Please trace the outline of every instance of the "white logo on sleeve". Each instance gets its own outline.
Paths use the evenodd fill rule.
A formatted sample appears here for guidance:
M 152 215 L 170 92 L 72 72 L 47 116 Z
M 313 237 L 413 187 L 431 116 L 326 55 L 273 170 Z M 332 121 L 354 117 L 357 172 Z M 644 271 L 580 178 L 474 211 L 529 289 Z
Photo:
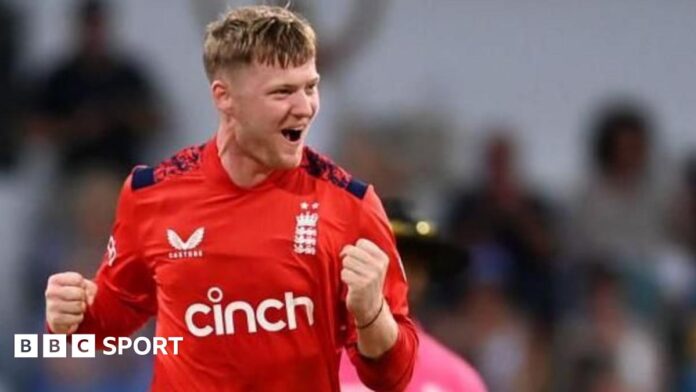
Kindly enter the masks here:
M 316 254 L 317 229 L 317 225 L 319 217 L 318 211 L 319 203 L 315 202 L 311 204 L 303 201 L 300 205 L 301 212 L 296 217 L 296 224 L 294 242 L 294 251 L 299 254 L 308 254 L 312 255 Z
M 205 337 L 213 334 L 218 336 L 225 335 L 234 335 L 240 329 L 241 325 L 236 325 L 234 321 L 239 321 L 239 316 L 235 319 L 235 312 L 243 315 L 246 322 L 245 331 L 250 334 L 257 333 L 259 329 L 270 332 L 276 332 L 286 329 L 293 331 L 298 328 L 298 320 L 296 308 L 303 307 L 306 315 L 308 325 L 312 326 L 314 322 L 314 304 L 311 298 L 302 296 L 297 298 L 291 291 L 285 292 L 283 300 L 272 298 L 261 300 L 255 308 L 251 303 L 239 300 L 222 304 L 223 292 L 219 287 L 210 287 L 207 294 L 210 304 L 202 303 L 194 303 L 187 307 L 184 318 L 186 325 L 191 334 L 198 337 Z M 267 313 L 270 308 L 276 309 L 276 312 Z M 278 318 L 272 321 L 269 316 Z M 277 312 L 284 308 L 285 312 Z
M 176 250 L 169 253 L 169 258 L 175 259 L 186 258 L 199 258 L 203 256 L 203 250 L 197 249 L 203 240 L 205 232 L 205 228 L 201 227 L 194 231 L 186 241 L 183 241 L 179 235 L 173 229 L 167 229 L 167 239 L 170 245 Z
M 112 234 L 109 238 L 109 240 L 107 246 L 107 250 L 106 254 L 109 267 L 110 266 L 112 266 L 117 256 L 116 243 L 114 238 Z

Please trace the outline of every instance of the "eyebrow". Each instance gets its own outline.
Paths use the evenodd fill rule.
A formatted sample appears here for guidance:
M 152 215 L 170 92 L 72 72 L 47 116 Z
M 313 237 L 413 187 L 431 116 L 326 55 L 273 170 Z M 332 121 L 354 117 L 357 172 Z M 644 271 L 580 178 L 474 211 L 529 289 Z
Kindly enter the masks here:
M 304 84 L 295 84 L 283 83 L 285 84 L 276 85 L 271 87 L 271 90 L 286 89 L 296 89 Z M 316 84 L 320 81 L 320 77 L 318 74 L 317 76 L 313 78 L 305 84 Z

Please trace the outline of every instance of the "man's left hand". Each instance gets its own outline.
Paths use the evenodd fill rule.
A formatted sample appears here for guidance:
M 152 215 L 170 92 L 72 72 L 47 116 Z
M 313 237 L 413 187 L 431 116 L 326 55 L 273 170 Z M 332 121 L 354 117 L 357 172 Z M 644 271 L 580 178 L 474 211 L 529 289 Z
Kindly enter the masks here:
M 355 245 L 345 245 L 340 254 L 343 267 L 341 273 L 341 280 L 349 287 L 346 300 L 348 309 L 353 315 L 358 325 L 365 325 L 373 320 L 381 309 L 383 298 L 383 287 L 389 263 L 389 256 L 372 242 L 366 239 L 359 239 Z

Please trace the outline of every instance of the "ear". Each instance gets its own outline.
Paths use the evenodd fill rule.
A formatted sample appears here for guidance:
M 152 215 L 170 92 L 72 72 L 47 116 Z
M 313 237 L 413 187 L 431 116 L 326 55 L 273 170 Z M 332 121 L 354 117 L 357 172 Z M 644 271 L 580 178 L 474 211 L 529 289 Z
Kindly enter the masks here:
M 229 84 L 225 81 L 220 79 L 214 79 L 210 87 L 213 100 L 216 107 L 219 111 L 229 113 L 232 109 L 234 105 L 232 96 L 231 92 L 229 88 Z

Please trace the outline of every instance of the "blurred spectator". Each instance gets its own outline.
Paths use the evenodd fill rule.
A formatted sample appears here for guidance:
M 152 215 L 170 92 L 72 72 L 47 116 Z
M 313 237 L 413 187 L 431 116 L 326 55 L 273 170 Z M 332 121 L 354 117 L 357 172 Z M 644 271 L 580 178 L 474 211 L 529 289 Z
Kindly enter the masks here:
M 81 2 L 76 13 L 76 29 L 77 47 L 75 53 L 50 73 L 37 92 L 37 121 L 35 125 L 37 131 L 46 133 L 63 152 L 63 168 L 69 171 L 91 163 L 98 162 L 124 174 L 137 162 L 139 151 L 143 144 L 158 127 L 158 116 L 151 87 L 143 72 L 125 56 L 111 49 L 112 39 L 109 28 L 109 11 L 105 3 L 95 0 Z
M 34 324 L 29 324 L 32 311 L 31 305 L 36 303 L 33 297 L 41 297 L 43 289 L 33 293 L 34 276 L 26 274 L 33 267 L 27 261 L 27 255 L 30 249 L 39 249 L 43 244 L 43 238 L 34 236 L 36 229 L 35 225 L 40 219 L 42 210 L 41 206 L 56 195 L 46 189 L 51 180 L 51 153 L 39 145 L 31 145 L 27 143 L 21 154 L 21 158 L 10 172 L 0 173 L 0 248 L 2 256 L 0 263 L 1 268 L 0 279 L 0 311 L 5 317 L 0 318 L 0 384 L 4 383 L 1 378 L 8 376 L 9 391 L 23 390 L 15 385 L 26 375 L 28 366 L 32 362 L 13 360 L 13 334 L 34 330 Z
M 70 190 L 65 192 L 70 201 L 67 211 L 71 216 L 64 223 L 72 227 L 66 260 L 55 260 L 55 262 L 66 265 L 73 270 L 80 271 L 86 275 L 91 276 L 96 274 L 96 269 L 105 251 L 115 213 L 115 207 L 122 182 L 120 178 L 105 169 L 94 168 L 85 171 L 72 181 Z
M 424 220 L 415 220 L 410 212 L 414 209 L 402 199 L 384 199 L 384 205 L 394 232 L 409 284 L 409 310 L 427 329 L 428 322 L 435 313 L 442 311 L 444 306 L 451 304 L 454 296 L 458 296 L 463 288 L 454 286 L 461 286 L 462 276 L 465 276 L 468 266 L 468 257 L 463 250 L 456 247 L 445 239 L 433 222 Z
M 683 392 L 687 392 L 696 390 L 696 318 L 692 315 L 688 321 L 685 331 L 685 335 L 682 343 L 683 347 L 680 347 L 685 355 L 684 358 L 684 366 L 680 369 L 680 373 L 678 383 L 678 391 Z
M 454 239 L 458 244 L 471 250 L 472 262 L 476 264 L 493 257 L 501 260 L 510 270 L 510 286 L 501 289 L 511 289 L 520 302 L 539 320 L 549 322 L 552 317 L 552 276 L 556 239 L 552 229 L 552 218 L 548 204 L 521 181 L 515 154 L 515 147 L 507 131 L 495 130 L 485 149 L 484 176 L 480 183 L 454 196 L 451 210 L 447 213 L 448 225 Z
M 609 255 L 608 262 L 629 263 L 640 263 L 653 256 L 654 250 L 665 241 L 666 222 L 665 207 L 666 191 L 651 170 L 651 156 L 653 152 L 654 127 L 652 119 L 646 109 L 639 105 L 627 102 L 609 104 L 601 111 L 595 120 L 592 131 L 592 157 L 595 170 L 582 192 L 573 220 L 575 248 L 587 256 Z
M 578 359 L 573 368 L 574 373 L 574 377 L 568 386 L 568 391 L 575 392 L 628 392 L 628 389 L 622 384 L 617 375 L 614 367 L 609 358 L 598 353 L 589 353 L 588 355 Z
M 471 269 L 468 293 L 454 309 L 440 315 L 432 327 L 433 334 L 458 353 L 469 357 L 480 372 L 491 391 L 536 391 L 545 390 L 548 378 L 547 342 L 535 336 L 533 325 L 514 305 L 505 287 L 510 273 L 507 260 L 500 258 L 491 258 L 482 263 L 473 262 Z
M 676 373 L 678 377 L 677 382 L 678 390 L 686 392 L 696 390 L 696 318 L 693 311 L 693 306 L 696 301 L 696 290 L 694 286 L 695 277 L 694 264 L 696 264 L 696 155 L 692 155 L 687 161 L 683 171 L 680 192 L 673 205 L 671 211 L 674 234 L 678 243 L 687 253 L 686 260 L 679 269 L 674 268 L 670 287 L 676 300 L 670 302 L 671 306 L 667 315 L 670 322 L 670 339 L 665 342 L 671 352 L 673 361 L 682 365 Z
M 0 171 L 8 169 L 13 166 L 17 158 L 17 151 L 19 147 L 20 132 L 18 123 L 21 98 L 17 87 L 15 71 L 17 55 L 17 22 L 14 12 L 4 2 L 0 0 Z
M 558 390 L 599 391 L 656 391 L 665 389 L 666 363 L 658 343 L 658 337 L 638 321 L 629 316 L 624 302 L 622 286 L 619 275 L 606 267 L 606 263 L 599 263 L 590 268 L 586 275 L 588 281 L 584 307 L 579 314 L 567 318 L 556 339 Z
M 385 200 L 385 208 L 397 240 L 397 244 L 405 272 L 409 281 L 409 305 L 417 320 L 421 320 L 428 302 L 427 294 L 431 288 L 433 272 L 447 269 L 447 265 L 452 263 L 457 254 L 454 249 L 440 239 L 432 222 L 415 220 L 408 212 L 404 203 L 399 200 Z M 413 378 L 407 390 L 414 392 L 452 391 L 485 392 L 486 388 L 477 373 L 463 360 L 432 337 L 419 325 L 417 329 L 420 342 Z M 344 356 L 342 360 L 339 374 L 342 392 L 360 392 L 370 390 L 362 385 L 354 368 Z M 421 311 L 413 312 L 413 308 Z
M 42 246 L 32 249 L 30 268 L 31 281 L 37 285 L 32 290 L 32 294 L 43 293 L 43 283 L 52 272 L 64 270 L 74 270 L 89 276 L 94 275 L 104 252 L 115 213 L 114 209 L 122 181 L 120 177 L 107 167 L 89 167 L 77 172 L 74 177 L 59 185 L 56 193 L 62 196 L 52 199 L 52 209 L 43 217 L 43 221 L 37 225 L 35 237 L 42 238 Z M 34 295 L 30 297 L 38 301 L 34 305 L 43 311 L 44 296 Z
M 627 310 L 633 316 L 642 316 L 646 319 L 670 322 L 669 318 L 661 317 L 665 304 L 684 303 L 686 292 L 694 279 L 694 268 L 683 249 L 677 246 L 669 231 L 669 203 L 676 198 L 671 179 L 661 171 L 653 158 L 656 153 L 656 132 L 653 118 L 646 107 L 634 101 L 625 99 L 604 105 L 592 124 L 592 145 L 593 172 L 580 194 L 572 212 L 570 256 L 577 260 L 601 260 L 621 276 L 629 305 Z
M 31 265 L 32 283 L 42 284 L 52 272 L 63 270 L 76 271 L 87 276 L 94 276 L 105 251 L 115 212 L 114 208 L 122 182 L 121 178 L 108 168 L 91 167 L 76 173 L 75 177 L 63 184 L 59 193 L 62 197 L 54 199 L 53 215 L 47 216 L 38 236 L 42 239 L 42 246 L 35 249 Z M 130 353 L 126 356 L 100 357 L 89 361 L 68 358 L 60 361 L 43 360 L 26 389 L 38 391 L 103 391 L 146 390 L 151 374 L 150 369 L 151 359 Z M 31 297 L 34 301 L 35 321 L 43 324 L 44 310 L 43 286 L 32 288 Z
M 684 172 L 680 196 L 677 201 L 675 208 L 671 211 L 673 216 L 675 234 L 678 240 L 692 255 L 696 255 L 696 153 L 687 160 L 687 163 Z

